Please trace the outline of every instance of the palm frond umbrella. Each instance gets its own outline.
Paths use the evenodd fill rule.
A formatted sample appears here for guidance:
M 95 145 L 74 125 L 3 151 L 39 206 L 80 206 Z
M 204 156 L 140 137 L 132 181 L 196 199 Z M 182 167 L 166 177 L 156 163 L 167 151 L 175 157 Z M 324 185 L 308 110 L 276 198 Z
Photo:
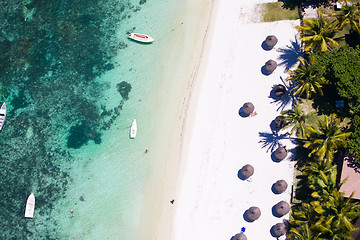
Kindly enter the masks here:
M 253 112 L 255 108 L 253 104 L 251 102 L 247 102 L 243 105 L 242 110 L 242 112 L 247 115 L 249 115 Z
M 277 97 L 281 98 L 286 92 L 286 87 L 284 85 L 278 84 L 279 85 L 275 85 L 273 88 L 273 91 L 276 97 Z
M 243 166 L 241 170 L 241 174 L 246 178 L 247 178 L 251 177 L 254 173 L 254 167 L 252 165 L 248 164 L 244 166 Z
M 270 36 L 267 36 L 265 40 L 265 44 L 269 47 L 273 48 L 277 43 L 278 41 L 277 37 L 273 35 L 268 35 Z
M 287 155 L 287 151 L 285 147 L 280 147 L 276 149 L 274 153 L 275 158 L 280 161 L 284 159 Z
M 290 206 L 287 202 L 283 201 L 281 201 L 275 205 L 275 209 L 276 213 L 280 216 L 284 216 L 285 215 L 289 212 L 291 207 Z
M 286 234 L 286 225 L 283 223 L 279 223 L 275 224 L 272 228 L 273 232 L 276 237 L 279 237 L 285 234 Z
M 236 234 L 235 236 L 233 236 L 232 240 L 247 240 L 247 239 L 246 235 L 242 233 L 240 233 Z
M 274 121 L 276 128 L 280 129 L 284 127 L 286 122 L 285 123 L 285 118 L 282 116 L 277 116 L 274 120 Z
M 284 180 L 279 180 L 274 184 L 274 188 L 278 193 L 282 193 L 283 192 L 287 189 L 288 185 L 286 181 Z
M 277 67 L 277 62 L 273 60 L 268 60 L 265 64 L 265 70 L 270 73 L 272 73 Z
M 254 221 L 258 219 L 261 215 L 261 212 L 259 208 L 257 207 L 251 207 L 246 211 L 246 215 L 250 221 Z

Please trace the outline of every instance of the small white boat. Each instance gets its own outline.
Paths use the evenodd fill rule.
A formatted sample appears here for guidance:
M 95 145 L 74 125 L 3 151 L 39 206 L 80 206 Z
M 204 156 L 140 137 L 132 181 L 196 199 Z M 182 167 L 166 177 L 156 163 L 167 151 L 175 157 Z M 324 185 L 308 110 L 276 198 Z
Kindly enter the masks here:
M 35 197 L 33 193 L 31 193 L 28 198 L 27 201 L 25 211 L 25 218 L 33 218 L 35 205 Z
M 136 119 L 134 119 L 131 126 L 130 131 L 130 138 L 134 139 L 136 137 L 137 131 L 137 126 Z
M 4 124 L 6 116 L 6 103 L 4 102 L 1 107 L 0 110 L 0 130 L 1 130 Z
M 144 34 L 134 33 L 130 33 L 129 36 L 129 38 L 134 40 L 137 41 L 145 43 L 150 43 L 154 41 L 154 39 L 153 38 L 149 36 Z

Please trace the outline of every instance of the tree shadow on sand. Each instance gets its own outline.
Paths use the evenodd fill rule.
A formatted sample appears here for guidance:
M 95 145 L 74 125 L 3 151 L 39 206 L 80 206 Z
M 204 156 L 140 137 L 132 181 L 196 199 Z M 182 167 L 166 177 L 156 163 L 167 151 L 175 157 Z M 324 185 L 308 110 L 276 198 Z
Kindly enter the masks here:
M 286 81 L 281 77 L 280 78 L 282 84 L 286 89 L 286 93 L 281 97 L 280 98 L 275 96 L 275 94 L 273 90 L 271 90 L 269 97 L 270 98 L 274 99 L 273 100 L 271 103 L 271 104 L 275 104 L 278 106 L 277 111 L 281 111 L 285 109 L 284 108 L 290 104 L 291 107 L 294 107 L 294 105 L 297 99 L 296 98 L 293 94 L 294 91 L 293 90 L 297 84 L 295 83 L 290 82 Z
M 285 66 L 285 72 L 292 68 L 297 62 L 298 57 L 303 57 L 304 55 L 299 42 L 296 36 L 294 41 L 291 41 L 291 45 L 287 45 L 286 48 L 280 48 L 276 51 L 280 53 L 280 56 L 277 58 L 281 61 L 278 61 L 278 65 L 281 66 Z
M 289 138 L 289 134 L 288 132 L 279 134 L 275 134 L 264 132 L 259 132 L 259 137 L 261 138 L 259 142 L 262 146 L 260 147 L 265 148 L 267 148 L 266 152 L 272 151 L 270 152 L 272 152 L 276 150 L 277 148 L 281 146 L 280 141 L 280 140 L 287 139 Z

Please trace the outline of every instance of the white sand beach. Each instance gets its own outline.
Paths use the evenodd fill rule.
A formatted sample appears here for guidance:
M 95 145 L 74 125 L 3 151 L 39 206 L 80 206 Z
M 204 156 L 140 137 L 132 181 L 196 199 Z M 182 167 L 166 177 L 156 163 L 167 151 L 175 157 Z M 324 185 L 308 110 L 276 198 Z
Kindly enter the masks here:
M 172 239 L 178 240 L 205 239 L 230 239 L 245 226 L 247 239 L 274 239 L 270 232 L 271 226 L 288 218 L 288 214 L 280 218 L 273 216 L 272 207 L 282 199 L 290 204 L 291 190 L 293 178 L 293 165 L 292 158 L 294 146 L 284 131 L 279 132 L 278 136 L 273 136 L 270 125 L 274 118 L 279 115 L 281 110 L 291 108 L 291 99 L 285 97 L 279 101 L 269 96 L 274 84 L 283 84 L 282 80 L 287 77 L 286 70 L 297 57 L 296 32 L 295 27 L 300 21 L 283 21 L 268 23 L 255 23 L 258 18 L 254 12 L 256 4 L 270 1 L 260 0 L 231 0 L 215 2 L 207 38 L 187 111 L 186 118 L 177 191 L 174 197 L 175 203 L 167 208 L 168 211 L 175 211 L 172 224 Z M 260 218 L 253 222 L 247 222 L 243 215 L 250 206 L 258 206 L 262 212 Z M 251 164 L 256 170 L 250 181 L 242 180 L 238 177 L 238 171 L 246 164 Z M 280 162 L 272 161 L 272 153 L 279 145 L 286 146 L 289 151 L 287 158 Z M 255 105 L 256 117 L 240 117 L 239 110 L 245 102 L 251 102 Z M 273 50 L 265 51 L 262 47 L 262 43 L 268 35 L 276 35 L 279 41 Z M 279 65 L 273 73 L 267 76 L 261 72 L 263 64 L 270 59 L 276 60 Z M 285 179 L 289 185 L 285 193 L 273 194 L 271 187 L 279 179 Z

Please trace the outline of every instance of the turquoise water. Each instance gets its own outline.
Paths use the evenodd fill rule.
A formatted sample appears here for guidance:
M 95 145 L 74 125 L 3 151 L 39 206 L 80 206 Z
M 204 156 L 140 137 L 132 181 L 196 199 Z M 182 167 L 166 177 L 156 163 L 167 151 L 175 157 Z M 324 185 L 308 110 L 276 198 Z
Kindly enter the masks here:
M 182 2 L 172 0 L 142 0 L 136 1 L 116 0 L 65 0 L 57 1 L 35 0 L 0 1 L 1 26 L 0 45 L 0 101 L 7 102 L 8 116 L 0 137 L 0 239 L 113 239 L 138 239 L 142 231 L 143 203 L 146 197 L 143 193 L 149 176 L 160 160 L 150 161 L 157 133 L 168 112 L 164 111 L 163 97 L 175 89 L 165 90 L 171 84 L 160 75 L 166 66 L 166 50 L 172 49 L 165 39 L 181 25 Z M 151 34 L 156 40 L 152 45 L 138 44 L 127 39 L 126 34 L 131 31 Z M 36 195 L 35 219 L 23 218 L 26 199 L 31 192 Z M 136 139 L 129 139 L 129 129 L 133 118 L 137 119 L 139 132 Z M 70 209 L 74 210 L 74 217 L 70 217 Z M 146 155 L 145 149 L 151 149 Z

